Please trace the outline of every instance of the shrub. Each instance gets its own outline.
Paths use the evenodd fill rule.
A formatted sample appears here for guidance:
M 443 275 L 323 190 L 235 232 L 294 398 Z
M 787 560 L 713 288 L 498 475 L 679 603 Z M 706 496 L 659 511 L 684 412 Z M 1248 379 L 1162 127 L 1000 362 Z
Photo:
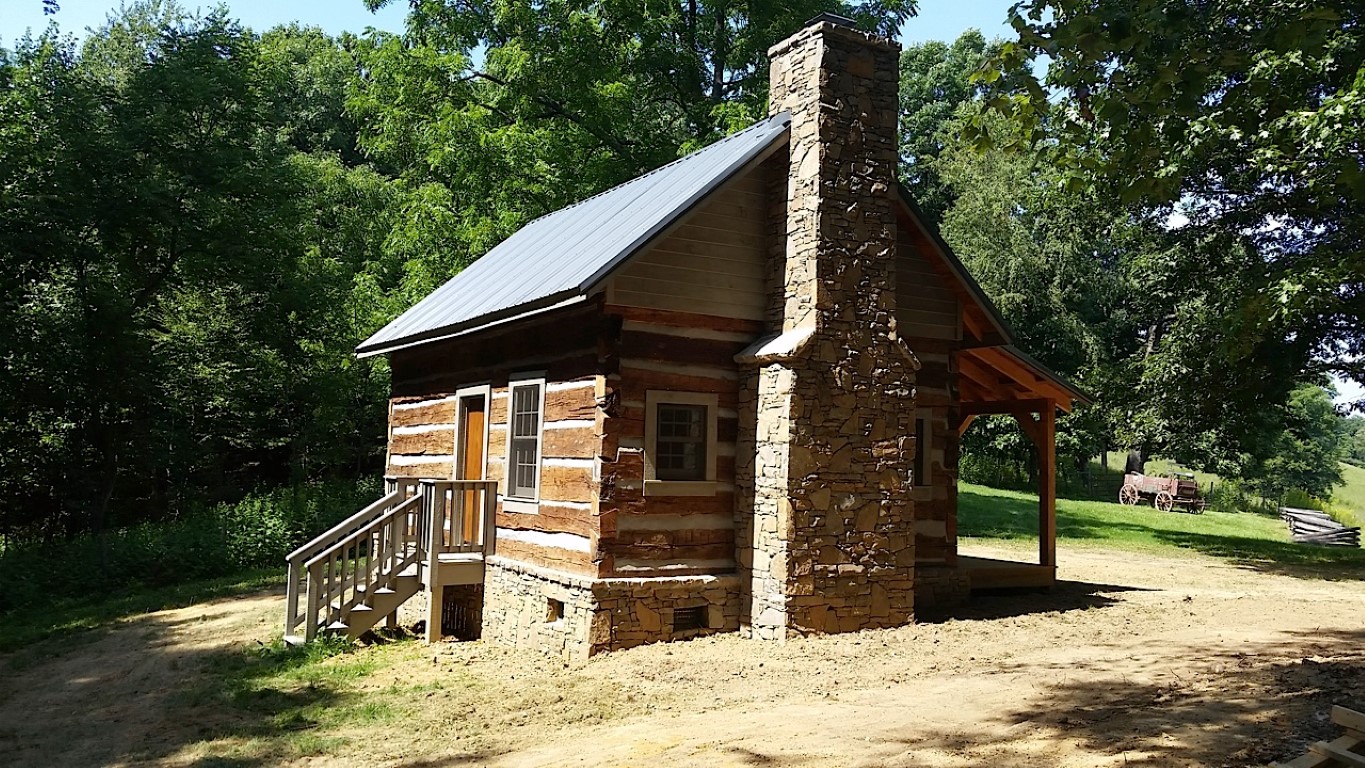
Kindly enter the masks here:
M 318 482 L 254 493 L 238 502 L 193 510 L 175 520 L 146 523 L 107 533 L 102 542 L 90 535 L 50 545 L 13 545 L 0 553 L 0 614 L 24 607 L 71 598 L 98 598 L 131 588 L 161 586 L 190 580 L 227 575 L 249 568 L 284 566 L 284 558 L 293 549 L 377 497 L 379 485 L 372 479 L 353 481 Z

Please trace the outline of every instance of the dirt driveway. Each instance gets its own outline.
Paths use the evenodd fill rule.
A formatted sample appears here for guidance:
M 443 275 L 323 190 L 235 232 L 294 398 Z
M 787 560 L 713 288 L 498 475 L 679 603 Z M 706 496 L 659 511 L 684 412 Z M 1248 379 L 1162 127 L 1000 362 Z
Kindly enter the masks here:
M 1300 752 L 1305 742 L 1333 732 L 1325 713 L 1333 702 L 1365 710 L 1365 584 L 1238 568 L 1203 556 L 1168 558 L 1084 548 L 1060 553 L 1062 585 L 1048 595 L 982 597 L 953 619 L 892 630 L 764 645 L 730 636 L 634 649 L 570 667 L 537 655 L 471 643 L 426 647 L 410 642 L 366 649 L 325 662 L 326 676 L 268 686 L 243 699 L 219 691 L 223 662 L 275 632 L 281 601 L 272 594 L 140 616 L 93 642 L 5 674 L 0 694 L 0 751 L 11 765 L 171 764 L 182 765 L 635 766 L 1130 766 L 1259 765 Z M 1019 552 L 977 546 L 975 554 L 1018 557 Z

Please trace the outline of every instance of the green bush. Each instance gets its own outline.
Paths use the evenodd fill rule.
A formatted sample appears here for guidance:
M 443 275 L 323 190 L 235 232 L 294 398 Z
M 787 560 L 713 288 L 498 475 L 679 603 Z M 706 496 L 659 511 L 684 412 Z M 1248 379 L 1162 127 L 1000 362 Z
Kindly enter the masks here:
M 376 498 L 380 489 L 373 479 L 354 481 L 319 482 L 255 493 L 235 503 L 190 511 L 178 519 L 143 524 L 107 533 L 102 542 L 92 535 L 50 545 L 15 545 L 0 553 L 0 615 L 24 607 L 74 598 L 97 598 L 133 588 L 163 586 L 190 580 L 228 575 L 245 569 L 283 565 L 287 553 Z

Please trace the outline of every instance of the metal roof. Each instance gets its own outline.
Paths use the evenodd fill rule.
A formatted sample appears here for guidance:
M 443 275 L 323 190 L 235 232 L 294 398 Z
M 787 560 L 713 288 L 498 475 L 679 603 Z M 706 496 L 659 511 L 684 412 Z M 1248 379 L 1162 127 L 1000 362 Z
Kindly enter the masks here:
M 534 220 L 363 342 L 356 350 L 361 356 L 379 354 L 414 344 L 451 336 L 536 310 L 580 300 L 651 239 L 771 147 L 784 140 L 791 116 L 782 112 L 671 163 L 586 200 Z

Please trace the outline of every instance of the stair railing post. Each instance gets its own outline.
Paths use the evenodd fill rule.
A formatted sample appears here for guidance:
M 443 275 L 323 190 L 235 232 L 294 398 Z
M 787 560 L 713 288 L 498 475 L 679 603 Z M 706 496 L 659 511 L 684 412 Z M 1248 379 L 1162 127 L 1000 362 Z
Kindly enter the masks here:
M 449 516 L 450 524 L 449 547 L 457 551 L 465 551 L 466 532 L 464 528 L 465 514 L 465 485 L 461 484 L 458 489 L 451 483 L 449 493 L 451 511 Z
M 288 560 L 288 574 L 286 600 L 285 635 L 291 635 L 298 623 L 299 613 L 299 582 L 302 577 L 300 566 L 301 562 L 297 560 Z
M 426 559 L 427 574 L 425 581 L 429 586 L 435 584 L 439 577 L 438 573 L 439 555 L 443 548 L 442 544 L 444 533 L 443 509 L 444 505 L 444 493 L 435 482 L 424 482 L 423 488 L 428 500 L 427 508 L 428 512 L 427 517 L 428 533 Z
M 307 606 L 305 618 L 305 641 L 311 641 L 315 638 L 318 626 L 318 607 L 321 585 L 321 563 L 317 563 L 308 569 L 308 579 L 306 592 Z
M 485 558 L 496 553 L 496 520 L 497 498 L 496 481 L 485 481 L 482 490 L 482 531 L 483 535 L 482 548 Z

